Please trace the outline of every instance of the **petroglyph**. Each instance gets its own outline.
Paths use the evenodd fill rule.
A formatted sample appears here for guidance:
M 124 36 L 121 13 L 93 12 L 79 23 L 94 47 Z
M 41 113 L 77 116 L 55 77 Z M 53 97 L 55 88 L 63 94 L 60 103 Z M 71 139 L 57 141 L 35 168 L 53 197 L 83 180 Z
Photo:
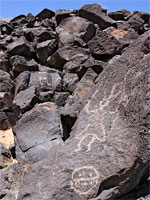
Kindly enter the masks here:
M 71 183 L 71 188 L 77 193 L 80 195 L 85 195 L 87 194 L 97 185 L 99 177 L 98 171 L 92 166 L 83 166 L 78 168 L 77 168 L 73 171 L 71 180 L 70 185 Z
M 50 86 L 52 85 L 48 82 L 48 78 L 46 77 L 41 77 L 43 76 L 39 77 L 40 81 L 40 85 L 42 86 L 45 85 Z
M 99 129 L 100 133 L 99 136 L 96 134 L 88 133 L 88 129 L 90 126 L 90 124 L 88 124 L 88 125 L 80 134 L 75 137 L 75 138 L 79 140 L 78 144 L 77 145 L 77 149 L 74 151 L 76 152 L 80 151 L 82 148 L 83 143 L 84 145 L 84 141 L 88 139 L 88 143 L 86 144 L 87 148 L 86 152 L 87 152 L 91 151 L 91 147 L 93 143 L 97 141 L 104 142 L 106 141 L 106 134 L 105 129 L 102 123 L 99 123 L 100 127 Z M 85 132 L 86 132 L 86 134 L 82 134 Z M 102 135 L 100 138 L 100 134 Z

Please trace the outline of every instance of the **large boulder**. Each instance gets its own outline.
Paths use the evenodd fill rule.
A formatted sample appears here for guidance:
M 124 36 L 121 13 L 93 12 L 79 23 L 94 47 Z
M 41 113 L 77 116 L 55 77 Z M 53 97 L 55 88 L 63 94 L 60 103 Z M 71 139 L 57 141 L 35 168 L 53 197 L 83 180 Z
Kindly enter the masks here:
M 88 45 L 91 51 L 92 55 L 99 59 L 102 57 L 102 58 L 107 56 L 113 56 L 120 53 L 123 48 L 125 45 L 126 44 L 122 43 L 113 36 L 111 37 L 106 33 L 108 32 L 103 31 L 99 31 L 96 35 L 96 36 L 91 39 L 88 43 Z
M 46 18 L 50 19 L 56 14 L 54 12 L 46 8 L 45 7 L 42 11 L 35 16 L 37 18 L 46 19 Z
M 101 4 L 88 4 L 90 5 L 85 5 L 80 8 L 79 11 L 79 16 L 85 18 L 94 23 L 99 25 L 101 29 L 104 29 L 110 26 L 115 26 L 116 24 L 116 22 L 111 18 L 107 15 L 107 10 L 102 8 L 100 5 Z
M 36 95 L 35 86 L 31 86 L 33 87 L 30 87 L 26 89 L 19 92 L 15 97 L 13 101 L 13 103 L 14 105 L 19 107 L 20 111 L 23 113 L 32 108 L 35 104 L 39 102 L 39 100 Z
M 8 53 L 10 53 L 12 55 L 18 55 L 28 57 L 30 58 L 34 56 L 35 52 L 34 49 L 30 43 L 26 40 L 24 36 L 21 37 L 8 45 L 7 48 Z
M 55 103 L 49 102 L 45 102 L 47 103 L 38 104 L 30 111 L 26 112 L 21 118 L 13 129 L 13 132 L 15 136 L 16 146 L 16 159 L 23 163 L 32 163 L 37 162 L 47 157 L 51 152 L 54 147 L 63 143 L 61 136 L 61 132 L 60 119 L 59 115 L 58 108 Z
M 61 89 L 61 78 L 59 74 L 55 72 L 54 73 L 42 72 L 32 72 L 30 76 L 29 87 L 34 86 L 36 87 L 36 91 L 38 92 L 43 91 L 51 91 L 53 93 L 55 90 L 60 91 Z
M 63 20 L 61 22 L 57 28 L 56 27 L 56 31 L 58 35 L 58 44 L 59 48 L 64 46 L 67 45 L 74 45 L 76 41 L 75 37 L 80 38 L 85 42 L 88 42 L 95 34 L 96 33 L 96 29 L 93 23 L 90 22 L 85 19 L 82 18 L 77 16 L 73 16 L 75 17 L 70 17 Z
M 14 57 L 13 55 L 10 59 L 10 62 L 12 66 L 12 70 L 17 72 L 21 72 L 19 73 L 26 71 L 38 71 L 38 66 L 37 61 L 36 63 L 34 59 L 26 59 L 26 58 L 21 56 L 15 55 Z
M 89 95 L 83 102 L 83 108 L 74 126 L 70 136 L 64 145 L 59 146 L 55 152 L 46 159 L 31 166 L 26 170 L 17 200 L 32 199 L 40 199 L 44 198 L 45 200 L 52 199 L 58 200 L 62 199 L 77 200 L 89 200 L 94 198 L 104 200 L 114 199 L 127 193 L 136 187 L 142 178 L 149 170 L 149 165 L 150 155 L 149 151 L 150 139 L 150 108 L 149 104 L 150 98 L 149 88 L 150 82 L 150 68 L 149 64 L 150 54 L 145 54 L 142 50 L 142 46 L 149 36 L 150 32 L 147 32 L 141 36 L 120 56 L 115 56 L 107 65 L 96 81 L 96 85 L 91 88 Z
M 55 16 L 57 24 L 58 26 L 60 22 L 64 19 L 72 16 L 73 15 L 77 14 L 77 10 L 73 9 L 69 10 L 62 9 L 64 10 L 60 9 L 58 10 L 56 10 Z
M 66 68 L 67 71 L 70 71 L 70 69 L 67 63 L 68 62 L 70 62 L 71 66 L 70 64 L 71 69 L 78 68 L 80 64 L 86 60 L 90 55 L 90 53 L 89 49 L 86 49 L 78 47 L 73 47 L 67 46 L 65 47 L 59 48 L 53 55 L 48 58 L 48 62 L 49 66 L 54 68 L 56 69 L 63 70 L 65 64 L 67 64 L 65 68 Z M 74 62 L 76 66 L 72 65 L 72 62 Z
M 53 40 L 48 40 L 40 43 L 37 45 L 36 50 L 37 56 L 41 64 L 43 64 L 43 65 L 47 63 L 47 58 L 53 54 L 57 49 L 57 40 L 55 39 L 51 39 Z
M 113 12 L 109 12 L 108 15 L 110 17 L 114 20 L 127 20 L 127 17 L 130 16 L 131 13 L 129 13 L 131 12 L 125 9 L 120 9 L 120 10 Z

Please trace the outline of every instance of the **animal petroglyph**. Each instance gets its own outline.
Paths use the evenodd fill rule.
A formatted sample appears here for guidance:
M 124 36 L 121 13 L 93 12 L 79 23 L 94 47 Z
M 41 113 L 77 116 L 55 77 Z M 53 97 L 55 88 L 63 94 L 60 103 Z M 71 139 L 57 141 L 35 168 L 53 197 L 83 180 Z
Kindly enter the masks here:
M 92 166 L 84 166 L 77 168 L 73 171 L 71 181 L 71 188 L 74 189 L 75 192 L 81 195 L 85 195 L 87 194 L 97 185 L 99 177 L 98 171 Z
M 84 145 L 84 141 L 88 139 L 88 143 L 86 144 L 87 148 L 86 152 L 87 152 L 91 151 L 91 147 L 93 143 L 97 141 L 104 142 L 106 141 L 106 134 L 105 129 L 102 123 L 100 125 L 101 128 L 99 130 L 102 136 L 101 137 L 96 134 L 89 133 L 83 134 L 83 132 L 88 132 L 88 127 L 89 129 L 90 125 L 87 126 L 85 130 L 83 130 L 80 134 L 75 137 L 75 138 L 79 140 L 78 144 L 77 145 L 77 149 L 74 151 L 76 152 L 80 151 L 82 148 L 83 143 Z

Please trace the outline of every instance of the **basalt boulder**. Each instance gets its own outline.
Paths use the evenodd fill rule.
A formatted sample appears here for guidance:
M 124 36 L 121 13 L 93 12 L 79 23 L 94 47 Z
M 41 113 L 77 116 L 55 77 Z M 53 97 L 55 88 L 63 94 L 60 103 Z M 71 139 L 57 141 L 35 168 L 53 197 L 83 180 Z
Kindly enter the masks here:
M 40 43 L 37 45 L 36 50 L 37 56 L 41 64 L 43 64 L 43 65 L 47 63 L 47 58 L 53 54 L 57 49 L 57 40 L 55 39 L 51 39 L 53 40 L 48 40 Z
M 106 200 L 118 198 L 134 189 L 149 170 L 149 165 L 150 155 L 149 151 L 150 139 L 150 109 L 149 105 L 150 97 L 149 93 L 150 79 L 150 68 L 149 63 L 150 55 L 143 52 L 142 46 L 149 36 L 150 32 L 146 32 L 133 43 L 129 47 L 122 55 L 116 56 L 108 62 L 106 67 L 95 82 L 89 93 L 88 97 L 83 100 L 83 108 L 71 132 L 69 137 L 64 144 L 59 146 L 47 159 L 34 164 L 27 168 L 19 192 L 17 200 L 32 199 L 53 199 L 58 200 L 63 199 L 76 200 L 74 199 L 87 200 L 97 199 Z
M 33 59 L 29 59 L 21 56 L 15 55 L 16 56 L 12 56 L 10 59 L 10 61 L 12 68 L 12 70 L 20 73 L 26 71 L 38 71 L 38 66 L 37 62 Z
M 80 8 L 79 11 L 79 16 L 87 19 L 95 24 L 98 24 L 102 30 L 103 29 L 104 29 L 110 26 L 116 26 L 116 22 L 111 18 L 107 15 L 107 10 L 101 7 L 100 4 L 88 4 L 90 5 L 85 5 Z
M 12 43 L 7 46 L 7 50 L 9 54 L 14 55 L 18 55 L 27 57 L 31 58 L 34 57 L 35 53 L 35 51 L 33 47 L 30 43 L 30 42 L 27 41 L 23 35 L 21 38 L 20 36 L 20 38 L 16 40 Z
M 57 28 L 56 27 L 56 31 L 58 35 L 58 44 L 59 48 L 64 46 L 67 45 L 74 45 L 76 41 L 76 37 L 79 38 L 81 38 L 83 41 L 87 43 L 95 34 L 96 33 L 96 29 L 93 23 L 88 21 L 88 20 L 82 18 L 77 16 L 73 16 L 75 17 L 70 17 L 63 20 L 61 22 Z
M 58 108 L 55 103 L 50 102 L 46 102 L 46 103 L 39 104 L 35 106 L 32 110 L 25 113 L 18 122 L 16 126 L 13 128 L 13 132 L 15 136 L 16 148 L 16 158 L 22 163 L 34 163 L 44 159 L 45 158 L 51 154 L 52 149 L 56 147 L 58 145 L 60 146 L 63 142 L 61 136 L 61 132 L 60 119 L 59 115 Z

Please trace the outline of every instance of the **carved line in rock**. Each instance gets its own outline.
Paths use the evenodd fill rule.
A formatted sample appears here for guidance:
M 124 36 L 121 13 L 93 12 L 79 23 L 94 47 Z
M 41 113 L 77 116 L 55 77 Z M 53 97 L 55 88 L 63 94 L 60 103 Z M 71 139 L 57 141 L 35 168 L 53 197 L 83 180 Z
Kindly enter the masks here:
M 93 114 L 96 115 L 100 112 L 102 111 L 103 114 L 109 114 L 111 115 L 116 114 L 117 111 L 122 100 L 125 101 L 126 106 L 128 102 L 128 98 L 126 98 L 125 91 L 125 89 L 127 81 L 127 77 L 130 73 L 134 73 L 135 75 L 135 70 L 131 69 L 129 69 L 126 74 L 123 81 L 119 84 L 117 84 L 113 85 L 110 93 L 108 97 L 106 97 L 106 93 L 104 90 L 104 95 L 103 99 L 99 102 L 99 106 L 98 109 L 93 109 L 90 111 L 89 112 L 89 108 L 93 98 L 96 96 L 99 91 L 99 89 L 95 91 L 91 98 L 87 103 L 84 109 L 89 116 L 89 121 L 91 121 L 91 119 L 93 116 Z M 93 166 L 82 166 L 84 167 L 77 168 L 74 170 L 72 174 L 71 187 L 77 193 L 81 195 L 85 195 L 89 193 L 96 185 L 99 177 L 98 172 Z M 103 135 L 103 138 L 98 137 L 96 134 L 87 134 L 81 135 L 86 131 L 87 131 L 90 126 L 92 126 L 92 124 L 90 122 L 86 127 L 80 134 L 75 137 L 77 139 L 79 139 L 79 141 L 77 145 L 77 149 L 74 151 L 77 152 L 81 150 L 81 144 L 83 144 L 85 139 L 88 137 L 91 137 L 91 139 L 87 146 L 88 147 L 86 151 L 87 152 L 89 152 L 91 149 L 91 145 L 97 140 L 101 142 L 105 142 L 107 138 L 107 137 L 104 125 L 103 123 L 99 121 L 99 123 L 101 127 Z M 84 169 L 87 169 L 94 170 L 96 175 L 95 178 L 90 178 L 92 179 L 86 178 L 80 178 L 76 179 L 75 176 L 75 175 L 78 171 L 79 174 L 79 172 Z M 108 111 L 105 109 L 108 105 L 109 106 L 111 100 L 114 100 L 119 97 L 120 97 L 118 104 L 114 111 Z M 118 113 L 114 118 L 114 119 L 111 126 L 111 131 L 118 117 Z M 92 186 L 89 188 L 87 187 L 89 183 L 92 183 Z M 119 92 L 115 93 L 115 92 L 118 86 L 119 88 Z M 122 92 L 120 88 L 122 84 L 123 86 Z M 81 189 L 84 188 L 84 190 Z M 109 135 L 110 137 L 110 132 Z M 92 181 L 94 182 L 89 182 Z
M 46 77 L 39 77 L 40 81 L 40 85 L 42 86 L 45 85 L 45 82 L 47 86 L 51 86 L 52 85 L 48 82 L 48 78 Z
M 97 169 L 96 169 L 92 166 L 81 166 L 83 167 L 79 167 L 74 170 L 72 174 L 71 183 L 70 181 L 71 187 L 74 191 L 80 195 L 85 195 L 89 193 L 97 184 L 98 183 L 99 175 Z
M 97 134 L 93 134 L 91 133 L 82 135 L 86 130 L 87 132 L 87 130 L 90 126 L 92 124 L 88 124 L 88 125 L 80 134 L 75 137 L 75 138 L 79 140 L 78 144 L 77 145 L 77 149 L 74 151 L 76 152 L 80 151 L 82 148 L 81 144 L 82 145 L 84 143 L 85 139 L 90 138 L 88 139 L 92 138 L 91 139 L 88 144 L 87 147 L 86 153 L 87 152 L 91 151 L 91 146 L 96 140 L 101 142 L 105 142 L 106 140 L 106 134 L 105 129 L 102 123 L 100 123 L 101 128 L 102 132 L 102 136 L 103 134 L 102 138 L 96 135 Z

